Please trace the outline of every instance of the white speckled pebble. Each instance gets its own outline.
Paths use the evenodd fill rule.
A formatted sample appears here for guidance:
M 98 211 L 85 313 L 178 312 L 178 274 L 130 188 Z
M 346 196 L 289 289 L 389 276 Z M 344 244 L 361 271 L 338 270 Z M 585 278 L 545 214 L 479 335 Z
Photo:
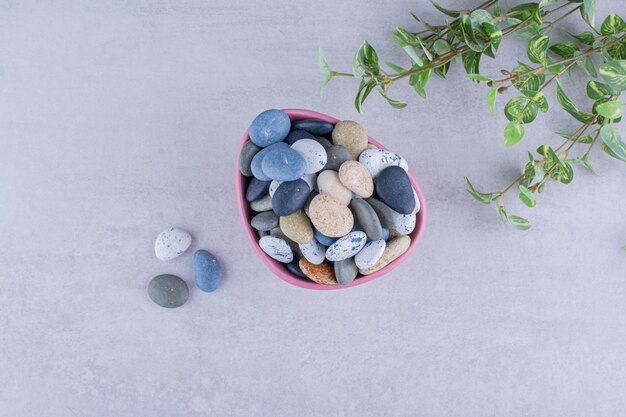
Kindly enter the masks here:
M 367 269 L 373 267 L 378 261 L 382 256 L 386 247 L 386 243 L 383 239 L 372 241 L 367 243 L 364 247 L 355 257 L 355 262 L 357 267 L 361 269 Z
M 263 236 L 259 241 L 259 245 L 264 252 L 271 257 L 276 260 L 283 263 L 290 263 L 293 259 L 293 253 L 287 242 L 283 239 L 273 236 Z
M 394 216 L 394 230 L 403 235 L 407 235 L 411 233 L 414 229 L 416 225 L 416 213 L 409 214 L 405 215 L 398 213 L 397 212 L 397 216 Z
M 269 191 L 270 198 L 273 198 L 274 194 L 276 190 L 282 182 L 282 181 L 273 180 L 270 184 Z
M 406 161 L 402 156 L 386 150 L 380 149 L 367 149 L 360 154 L 358 161 L 366 167 L 373 178 L 374 178 L 385 168 L 392 166 L 399 166 L 403 169 L 408 172 L 408 165 Z
M 330 261 L 340 261 L 351 257 L 357 254 L 364 246 L 366 244 L 367 238 L 365 233 L 360 231 L 356 231 L 350 233 L 336 241 L 336 242 L 327 249 L 325 257 Z
M 323 169 L 327 161 L 327 153 L 323 146 L 315 140 L 311 139 L 301 139 L 292 144 L 291 148 L 300 154 L 306 160 L 306 167 L 305 174 L 313 174 Z
M 299 244 L 299 247 L 304 257 L 311 263 L 315 265 L 319 265 L 324 261 L 325 257 L 326 248 L 321 244 L 315 240 L 312 240 L 311 242 L 304 244 Z
M 165 261 L 173 259 L 184 253 L 188 249 L 191 244 L 192 239 L 189 233 L 179 228 L 170 228 L 160 233 L 155 242 L 155 253 L 158 259 Z

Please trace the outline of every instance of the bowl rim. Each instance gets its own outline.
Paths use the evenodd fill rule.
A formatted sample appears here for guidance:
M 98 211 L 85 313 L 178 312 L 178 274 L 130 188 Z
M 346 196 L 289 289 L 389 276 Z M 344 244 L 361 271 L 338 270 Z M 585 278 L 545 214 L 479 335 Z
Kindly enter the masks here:
M 420 204 L 420 210 L 417 214 L 415 230 L 409 234 L 411 241 L 408 249 L 399 257 L 383 268 L 369 275 L 359 277 L 347 285 L 336 285 L 330 286 L 318 284 L 312 281 L 299 277 L 287 270 L 286 264 L 278 262 L 262 251 L 258 243 L 258 232 L 250 226 L 251 212 L 249 204 L 245 198 L 245 188 L 248 178 L 239 171 L 239 156 L 244 145 L 249 138 L 249 128 L 245 131 L 240 143 L 235 161 L 236 189 L 237 201 L 239 214 L 249 241 L 255 251 L 269 269 L 282 280 L 297 287 L 316 290 L 335 290 L 349 288 L 364 284 L 387 274 L 404 262 L 420 241 L 424 232 L 427 215 L 427 204 L 421 187 L 409 171 L 408 175 L 409 179 L 418 197 Z M 280 109 L 289 115 L 291 121 L 306 119 L 319 119 L 335 124 L 341 120 L 313 110 L 295 109 Z M 381 149 L 388 149 L 368 135 L 368 142 Z

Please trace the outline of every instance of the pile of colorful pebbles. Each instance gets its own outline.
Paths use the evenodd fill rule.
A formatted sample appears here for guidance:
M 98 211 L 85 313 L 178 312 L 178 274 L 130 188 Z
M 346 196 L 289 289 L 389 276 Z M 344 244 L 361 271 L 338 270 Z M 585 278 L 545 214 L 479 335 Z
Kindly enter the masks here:
M 240 154 L 239 165 L 242 174 L 251 178 L 247 185 L 245 197 L 254 213 L 250 225 L 258 231 L 260 248 L 274 260 L 284 263 L 291 273 L 323 285 L 347 285 L 362 275 L 369 275 L 383 268 L 408 250 L 411 240 L 409 236 L 415 226 L 420 203 L 407 175 L 408 167 L 406 160 L 398 154 L 372 146 L 363 127 L 354 121 L 341 121 L 334 125 L 326 121 L 314 119 L 292 121 L 284 111 L 274 109 L 263 112 L 254 119 L 249 130 L 249 137 Z

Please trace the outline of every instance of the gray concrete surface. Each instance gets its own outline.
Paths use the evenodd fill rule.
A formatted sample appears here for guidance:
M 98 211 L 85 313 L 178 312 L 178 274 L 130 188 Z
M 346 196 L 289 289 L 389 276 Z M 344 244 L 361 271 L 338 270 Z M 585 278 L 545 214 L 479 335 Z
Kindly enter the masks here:
M 520 233 L 499 225 L 494 210 L 474 202 L 464 191 L 464 174 L 485 188 L 497 188 L 516 175 L 528 149 L 558 140 L 548 132 L 573 128 L 569 118 L 558 112 L 540 116 L 527 130 L 527 139 L 510 151 L 502 146 L 502 97 L 497 117 L 488 117 L 484 101 L 485 89 L 462 80 L 460 67 L 450 72 L 450 83 L 434 79 L 425 102 L 400 85 L 395 96 L 411 98 L 410 108 L 394 111 L 375 96 L 360 117 L 351 107 L 356 85 L 348 80 L 333 81 L 322 99 L 316 53 L 322 45 L 334 69 L 348 69 L 355 49 L 367 37 L 386 59 L 403 62 L 402 52 L 392 47 L 388 32 L 398 25 L 411 26 L 410 9 L 436 20 L 430 6 L 410 1 L 247 2 L 226 0 L 63 1 L 0 1 L 0 416 L 108 416 L 614 416 L 626 415 L 626 275 L 625 166 L 596 152 L 591 156 L 599 177 L 578 170 L 571 186 L 550 185 L 534 210 L 512 206 L 535 223 L 530 233 Z M 406 156 L 427 197 L 430 214 L 425 237 L 409 261 L 383 279 L 347 291 L 313 292 L 289 286 L 266 270 L 245 239 L 235 205 L 233 166 L 240 135 L 258 112 L 271 107 L 309 108 L 362 122 L 372 136 Z M 170 224 L 187 228 L 195 238 L 192 249 L 206 248 L 222 258 L 226 274 L 222 287 L 212 295 L 194 291 L 188 304 L 176 310 L 162 309 L 149 300 L 145 289 L 152 276 L 174 272 L 192 283 L 191 255 L 166 263 L 156 260 L 152 245 L 157 234 Z M 499 61 L 485 61 L 484 69 L 494 71 L 524 55 L 521 41 L 506 41 Z M 599 20 L 612 10 L 625 12 L 620 0 L 599 2 Z M 565 25 L 574 30 L 583 28 L 575 18 Z M 584 103 L 584 93 L 570 95 Z

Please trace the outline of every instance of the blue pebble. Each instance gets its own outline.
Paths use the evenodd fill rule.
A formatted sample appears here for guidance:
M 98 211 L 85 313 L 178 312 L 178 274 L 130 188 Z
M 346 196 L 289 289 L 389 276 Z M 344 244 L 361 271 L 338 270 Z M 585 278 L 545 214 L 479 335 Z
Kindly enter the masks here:
M 331 246 L 334 243 L 339 239 L 335 238 L 329 237 L 323 234 L 316 229 L 314 227 L 314 238 L 321 244 L 327 247 Z
M 390 235 L 389 229 L 385 228 L 382 228 L 382 234 L 381 239 L 387 241 L 389 238 L 389 233 Z
M 271 145 L 255 154 L 251 162 L 251 171 L 254 177 L 262 181 L 271 181 L 271 178 L 264 174 L 262 170 L 262 162 L 265 156 L 271 151 L 277 148 L 289 148 L 288 144 L 284 142 L 278 142 L 278 143 Z
M 375 188 L 380 200 L 386 204 L 392 209 L 401 214 L 411 214 L 415 208 L 416 204 L 410 181 L 406 171 L 398 166 L 391 166 L 382 170 L 377 177 L 375 184 Z
M 299 266 L 299 265 L 298 261 L 293 261 L 287 264 L 286 265 L 287 269 L 292 273 L 297 276 L 304 278 L 307 278 L 305 274 L 304 274 Z
M 293 149 L 280 147 L 272 150 L 263 157 L 261 165 L 261 171 L 265 175 L 273 180 L 282 181 L 294 181 L 303 176 L 307 168 L 307 164 L 303 156 Z
M 272 109 L 263 112 L 254 119 L 250 127 L 249 132 L 250 139 L 252 142 L 260 147 L 264 148 L 272 144 L 283 141 L 288 134 L 291 128 L 291 122 L 288 115 L 280 110 Z
M 298 129 L 307 131 L 314 135 L 319 136 L 326 135 L 332 132 L 334 126 L 332 123 L 317 119 L 305 119 L 293 122 L 293 129 Z
M 248 185 L 246 192 L 246 198 L 248 202 L 254 201 L 268 193 L 271 181 L 263 181 L 256 178 L 252 178 L 252 179 Z
M 223 273 L 221 265 L 213 255 L 207 251 L 202 249 L 195 252 L 193 260 L 194 260 L 196 285 L 203 291 L 207 292 L 211 292 L 217 289 L 221 282 Z
M 286 181 L 281 183 L 277 189 L 276 189 L 272 198 L 272 208 L 275 214 L 279 216 L 287 216 L 303 208 L 307 201 L 311 191 L 306 181 L 302 179 L 299 179 L 294 181 Z
M 292 145 L 297 141 L 301 139 L 315 139 L 315 136 L 308 132 L 303 130 L 292 130 L 288 135 L 284 141 L 290 145 Z

